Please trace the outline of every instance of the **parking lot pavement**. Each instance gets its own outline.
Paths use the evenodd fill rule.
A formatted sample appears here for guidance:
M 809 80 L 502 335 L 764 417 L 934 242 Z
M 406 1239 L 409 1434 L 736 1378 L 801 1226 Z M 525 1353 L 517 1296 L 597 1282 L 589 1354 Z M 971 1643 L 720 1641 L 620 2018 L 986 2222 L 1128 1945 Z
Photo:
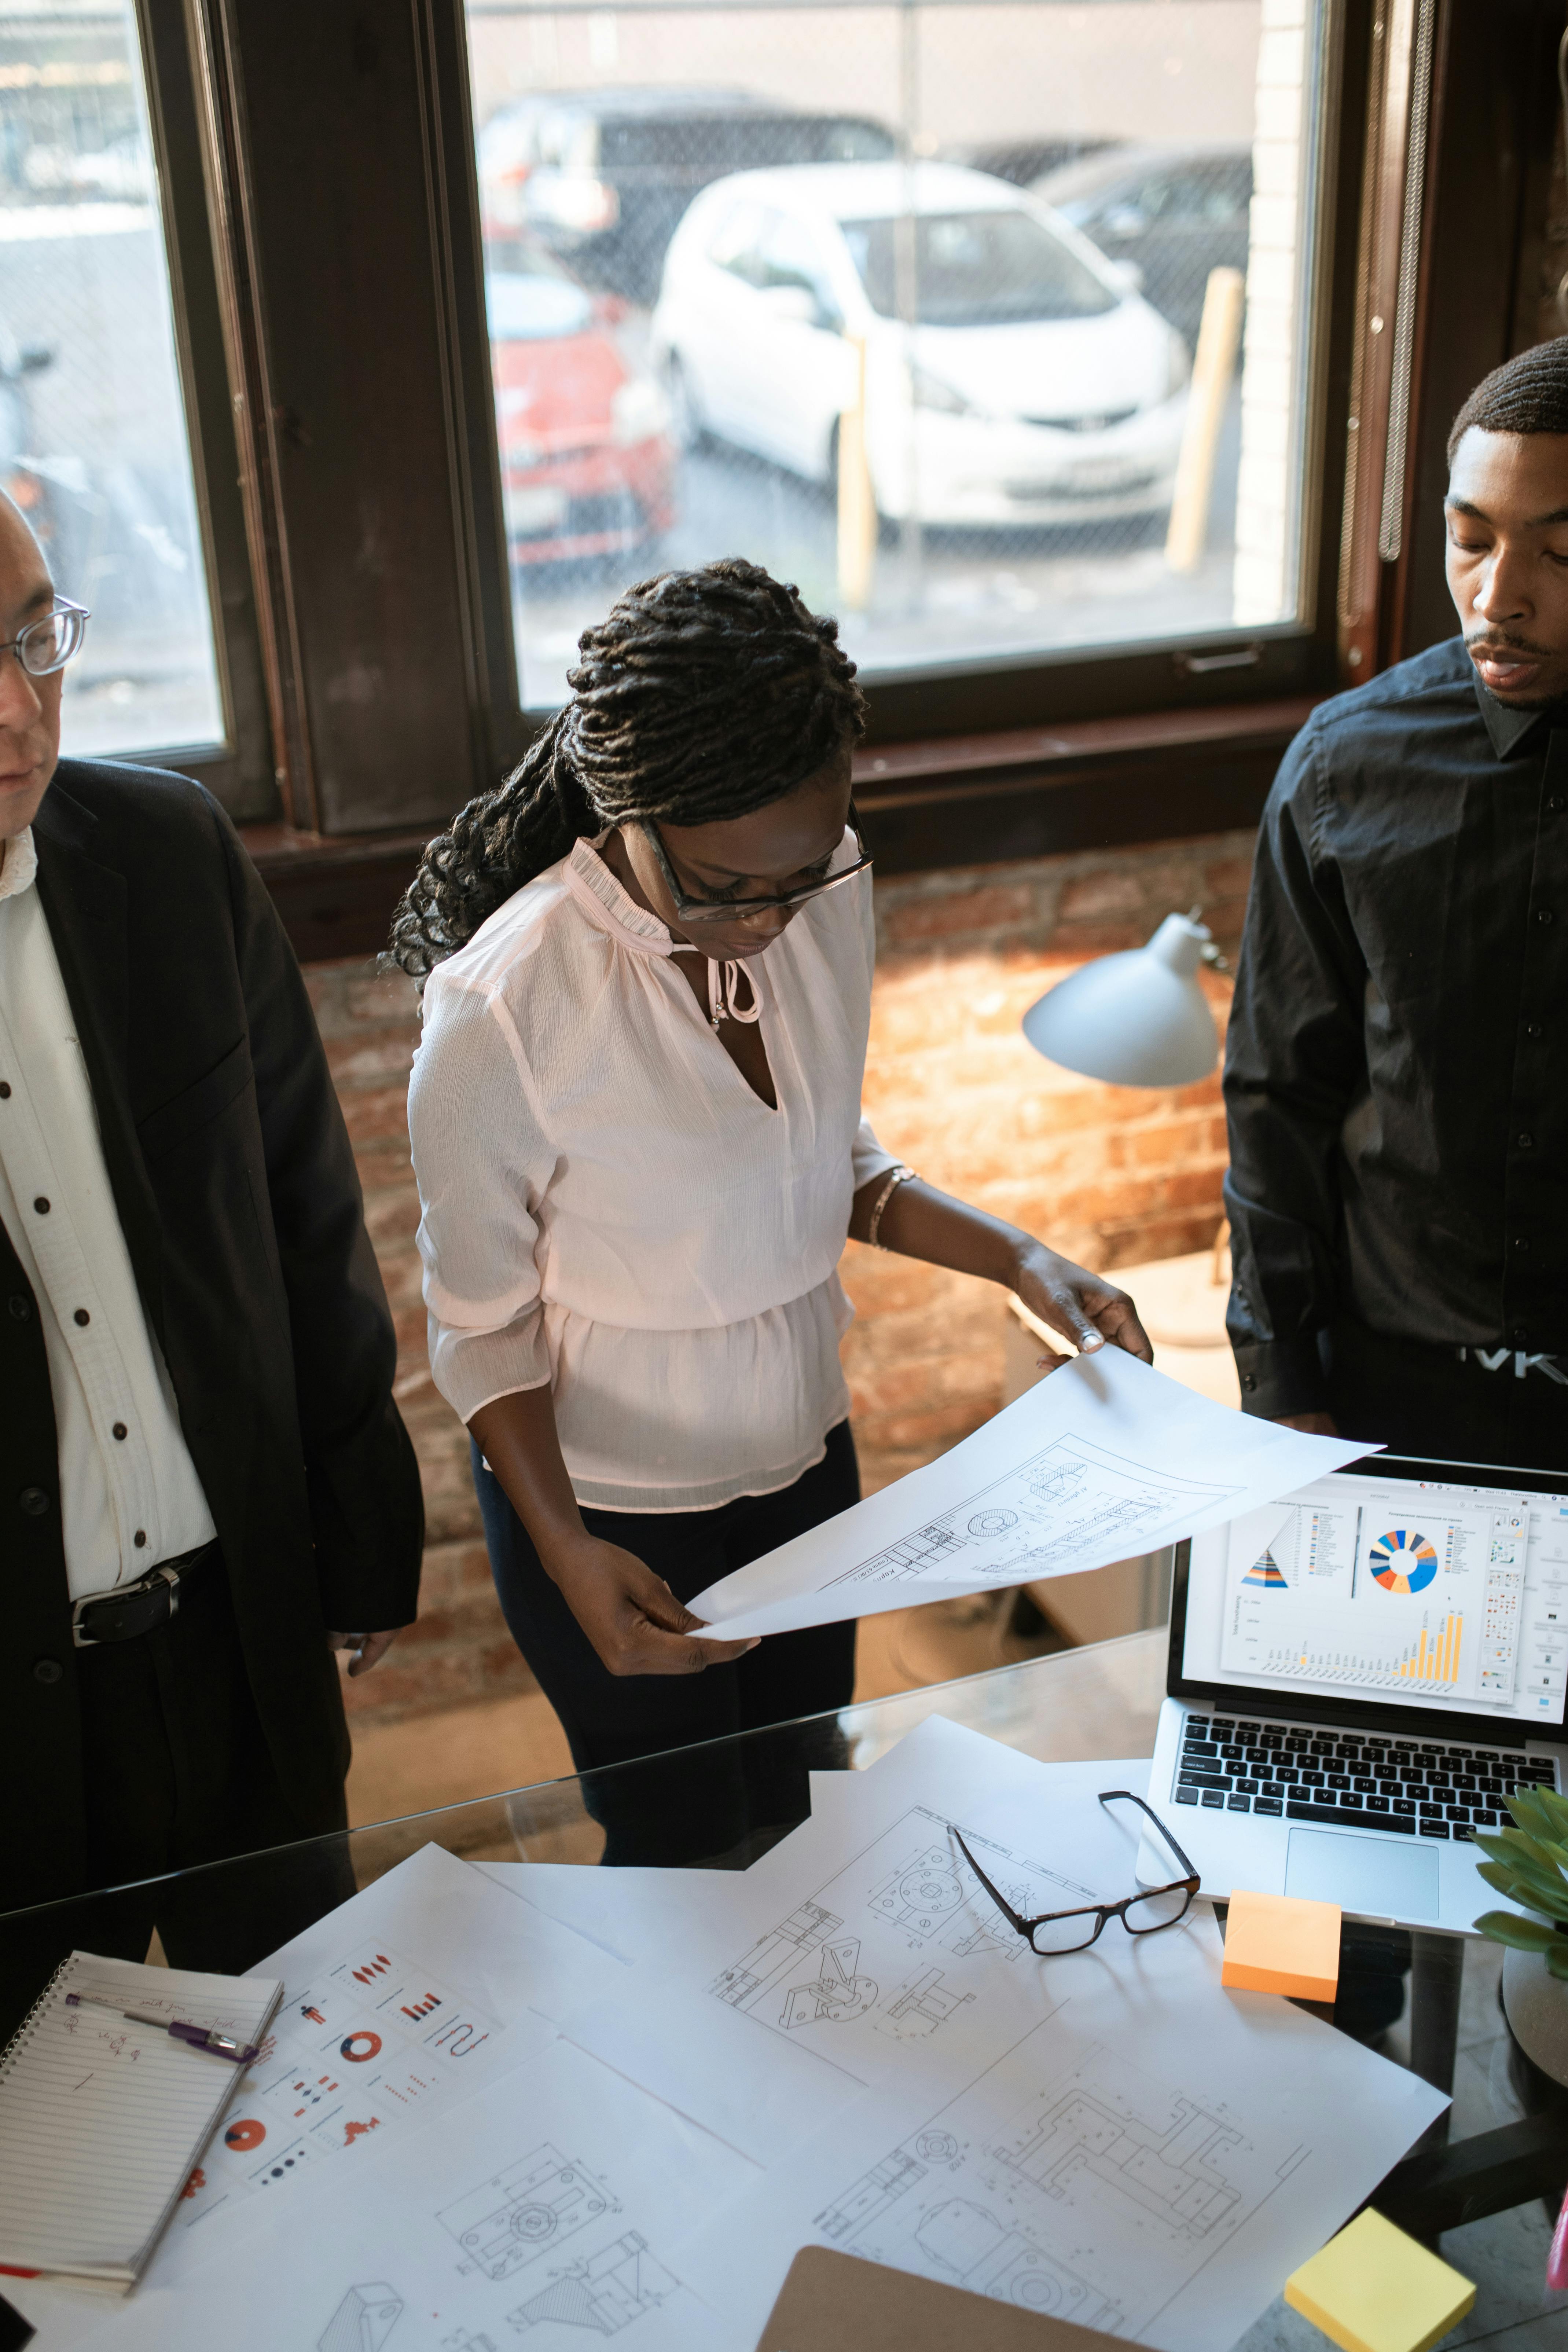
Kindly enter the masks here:
M 1207 553 L 1195 574 L 1173 575 L 1163 562 L 1163 518 L 1064 530 L 883 535 L 869 611 L 842 615 L 843 641 L 868 674 L 1089 646 L 1187 636 L 1229 627 L 1238 423 L 1234 399 L 1219 449 Z M 579 632 L 602 614 L 619 586 L 662 566 L 701 563 L 726 553 L 743 554 L 795 583 L 814 609 L 838 610 L 835 504 L 830 493 L 723 445 L 709 444 L 683 458 L 677 479 L 677 521 L 658 548 L 603 563 L 514 568 L 514 614 L 524 706 L 543 709 L 562 700 Z

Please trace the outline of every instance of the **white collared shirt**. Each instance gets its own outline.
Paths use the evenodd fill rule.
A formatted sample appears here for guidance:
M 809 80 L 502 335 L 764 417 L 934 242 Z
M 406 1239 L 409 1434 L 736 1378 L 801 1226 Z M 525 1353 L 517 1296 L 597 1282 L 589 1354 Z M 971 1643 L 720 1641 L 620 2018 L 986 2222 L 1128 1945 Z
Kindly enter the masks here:
M 105 1163 L 89 1081 L 36 878 L 36 851 L 30 828 L 5 844 L 0 877 L 0 1216 L 32 1289 L 43 1324 L 56 1422 L 66 1568 L 72 1600 L 138 1580 L 155 1565 L 212 1540 L 216 1531 L 200 1481 L 181 1432 L 172 1384 L 142 1307 Z
M 777 1108 L 759 1098 L 717 1037 L 673 954 L 669 931 L 629 898 L 591 843 L 580 839 L 568 856 L 518 891 L 429 980 L 408 1102 L 434 1382 L 464 1421 L 497 1396 L 551 1382 L 563 1454 L 579 1501 L 614 1510 L 689 1512 L 787 1486 L 822 1456 L 825 1435 L 849 1410 L 837 1345 L 852 1314 L 837 1275 L 855 1190 L 894 1164 L 860 1115 L 874 954 L 869 874 L 810 903 L 746 970 L 756 990 Z

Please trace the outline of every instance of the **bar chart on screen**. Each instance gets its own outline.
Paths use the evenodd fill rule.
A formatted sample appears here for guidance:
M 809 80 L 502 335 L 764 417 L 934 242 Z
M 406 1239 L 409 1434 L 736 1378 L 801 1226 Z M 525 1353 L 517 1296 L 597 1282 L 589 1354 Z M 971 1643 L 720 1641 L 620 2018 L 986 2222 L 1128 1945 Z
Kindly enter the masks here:
M 1420 1612 L 1418 1621 L 1390 1631 L 1370 1623 L 1368 1611 L 1347 1607 L 1342 1610 L 1294 1613 L 1295 1622 L 1276 1620 L 1237 1628 L 1247 1648 L 1248 1666 L 1264 1677 L 1310 1680 L 1316 1683 L 1458 1696 L 1466 1681 L 1473 1681 L 1465 1637 L 1463 1614 L 1458 1611 Z

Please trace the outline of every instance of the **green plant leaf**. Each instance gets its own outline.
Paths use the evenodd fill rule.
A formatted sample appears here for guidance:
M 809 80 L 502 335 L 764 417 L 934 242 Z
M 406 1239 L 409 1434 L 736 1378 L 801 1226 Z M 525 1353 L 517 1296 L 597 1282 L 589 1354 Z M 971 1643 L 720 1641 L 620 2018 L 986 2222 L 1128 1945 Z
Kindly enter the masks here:
M 1516 1874 L 1505 1865 L 1493 1863 L 1478 1864 L 1478 1874 L 1496 1891 L 1513 1900 L 1524 1902 L 1525 1907 L 1532 1909 L 1540 1907 L 1518 1892 Z M 1551 1916 L 1550 1911 L 1543 1916 Z
M 1544 1801 L 1545 1791 L 1527 1786 L 1516 1790 L 1506 1801 L 1509 1811 L 1523 1833 L 1550 1840 L 1563 1834 L 1563 1824 L 1547 1807 Z
M 1544 1952 L 1561 1940 L 1548 1923 L 1498 1910 L 1483 1914 L 1473 1922 L 1475 1928 L 1489 1939 L 1506 1947 L 1527 1951 Z
M 1546 1954 L 1546 1965 L 1549 1974 L 1560 1980 L 1568 1981 L 1568 1941 L 1558 1941 L 1552 1945 Z
M 1551 1917 L 1568 1916 L 1568 1884 L 1531 1867 L 1512 1856 L 1499 1865 L 1481 1865 L 1487 1872 L 1487 1883 L 1532 1909 L 1542 1909 Z M 1493 1867 L 1500 1871 L 1501 1876 L 1491 1875 Z

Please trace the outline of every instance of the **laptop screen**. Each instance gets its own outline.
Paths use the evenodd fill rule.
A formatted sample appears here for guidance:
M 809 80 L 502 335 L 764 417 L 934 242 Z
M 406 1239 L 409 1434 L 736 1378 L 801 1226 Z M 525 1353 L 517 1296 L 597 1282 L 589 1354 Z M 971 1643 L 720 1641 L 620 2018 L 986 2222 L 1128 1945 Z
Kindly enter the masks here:
M 1493 1720 L 1550 1736 L 1563 1725 L 1568 1648 L 1568 1494 L 1451 1483 L 1386 1458 L 1376 1475 L 1359 1466 L 1327 1477 L 1279 1502 L 1192 1538 L 1185 1579 L 1181 1682 L 1222 1688 L 1228 1685 Z

